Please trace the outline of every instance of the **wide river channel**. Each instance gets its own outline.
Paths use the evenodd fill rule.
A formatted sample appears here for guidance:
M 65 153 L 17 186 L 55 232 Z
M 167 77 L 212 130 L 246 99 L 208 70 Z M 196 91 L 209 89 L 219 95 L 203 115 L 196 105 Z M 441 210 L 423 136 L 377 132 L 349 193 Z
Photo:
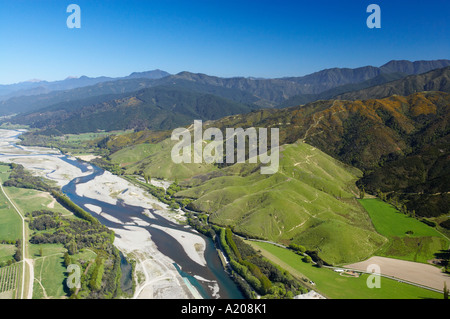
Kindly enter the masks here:
M 152 217 L 142 214 L 145 207 L 128 205 L 119 200 L 116 205 L 94 198 L 78 195 L 76 190 L 77 186 L 88 182 L 105 173 L 103 169 L 89 163 L 83 162 L 64 155 L 55 153 L 55 150 L 47 149 L 49 153 L 45 154 L 45 148 L 41 148 L 36 154 L 28 152 L 31 148 L 23 148 L 17 144 L 19 135 L 23 133 L 22 131 L 14 131 L 18 134 L 9 134 L 7 141 L 0 133 L 0 142 L 2 146 L 0 150 L 0 162 L 3 157 L 15 162 L 15 159 L 22 157 L 56 156 L 67 163 L 76 167 L 82 171 L 83 175 L 73 179 L 61 189 L 73 202 L 88 212 L 106 226 L 112 229 L 125 229 L 125 224 L 130 224 L 137 219 L 145 221 L 141 226 L 135 225 L 141 227 L 150 233 L 151 239 L 155 244 L 160 252 L 174 261 L 174 266 L 182 276 L 186 280 L 206 299 L 213 298 L 239 299 L 243 297 L 236 285 L 224 270 L 213 242 L 210 238 L 206 237 L 189 227 L 171 221 L 151 210 Z M 173 237 L 163 230 L 168 228 L 188 234 L 194 234 L 203 238 L 206 244 L 204 255 L 206 265 L 204 266 L 192 260 L 187 254 L 180 243 Z M 123 274 L 122 283 L 125 289 L 130 285 L 130 278 L 129 268 L 124 260 L 123 265 Z M 101 207 L 101 210 L 114 218 L 105 218 L 88 208 L 93 207 Z M 36 160 L 33 164 L 34 168 L 38 170 L 40 161 Z M 208 282 L 214 282 L 216 288 L 212 289 Z M 9 146 L 6 153 L 2 153 L 5 145 Z M 48 169 L 48 167 L 42 167 L 41 170 Z M 195 278 L 201 278 L 207 280 L 199 280 Z M 16 149 L 17 153 L 10 151 Z M 23 149 L 27 150 L 25 155 Z

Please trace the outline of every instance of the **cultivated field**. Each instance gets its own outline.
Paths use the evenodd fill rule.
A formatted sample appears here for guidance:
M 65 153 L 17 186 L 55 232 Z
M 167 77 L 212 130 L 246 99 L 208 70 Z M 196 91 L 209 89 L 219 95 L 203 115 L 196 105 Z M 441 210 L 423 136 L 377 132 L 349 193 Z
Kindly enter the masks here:
M 345 266 L 352 269 L 365 271 L 368 265 L 375 264 L 379 266 L 382 274 L 390 276 L 436 289 L 439 290 L 443 290 L 445 281 L 448 287 L 450 287 L 450 275 L 444 273 L 438 268 L 434 266 L 425 264 L 389 258 L 374 256 L 363 262 L 347 265 Z
M 20 274 L 20 264 L 14 264 L 10 266 L 0 268 L 0 299 L 12 299 L 16 297 L 16 288 L 17 290 Z
M 428 298 L 437 299 L 443 299 L 443 294 L 426 289 L 418 287 L 387 278 L 381 277 L 381 288 L 368 288 L 366 283 L 368 278 L 368 274 L 364 274 L 358 277 L 345 277 L 330 269 L 324 268 L 318 268 L 302 261 L 302 257 L 287 249 L 283 248 L 267 243 L 247 241 L 257 250 L 260 250 L 265 257 L 282 267 L 298 278 L 307 278 L 315 283 L 311 288 L 328 298 L 335 299 L 424 299 Z

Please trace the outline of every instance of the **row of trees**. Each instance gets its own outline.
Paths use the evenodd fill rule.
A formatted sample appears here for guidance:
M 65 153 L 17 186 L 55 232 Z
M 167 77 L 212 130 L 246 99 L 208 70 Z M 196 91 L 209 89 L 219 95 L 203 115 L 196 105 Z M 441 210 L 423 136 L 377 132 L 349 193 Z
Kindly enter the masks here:
M 292 298 L 294 295 L 306 292 L 306 289 L 288 273 L 281 270 L 259 254 L 249 245 L 232 233 L 231 229 L 227 228 L 226 229 L 217 227 L 219 234 L 219 241 L 225 252 L 230 260 L 230 265 L 235 272 L 244 278 L 247 283 L 259 294 L 266 298 Z M 253 291 L 245 291 L 245 294 L 255 298 Z
M 8 240 L 2 239 L 4 240 L 0 240 L 0 244 L 10 245 L 14 245 L 16 244 L 16 240 Z
M 211 238 L 214 238 L 215 234 L 215 232 L 212 227 L 208 222 L 208 216 L 209 215 L 200 213 L 195 215 L 189 211 L 185 211 L 185 215 L 187 219 L 187 223 L 192 227 L 202 234 Z
M 99 221 L 70 200 L 66 195 L 58 191 L 52 189 L 51 193 L 52 195 L 60 204 L 73 213 L 78 217 L 83 219 L 91 223 L 95 224 L 99 224 Z
M 30 172 L 26 171 L 24 167 L 20 164 L 10 163 L 11 170 L 12 169 L 8 180 L 4 182 L 4 186 L 21 188 L 34 189 L 42 191 L 51 191 L 52 189 L 41 177 L 33 176 Z
M 15 253 L 13 257 L 16 262 L 18 262 L 22 260 L 22 254 L 23 256 L 22 247 L 22 242 L 20 239 L 16 240 L 16 245 L 15 243 L 16 249 Z

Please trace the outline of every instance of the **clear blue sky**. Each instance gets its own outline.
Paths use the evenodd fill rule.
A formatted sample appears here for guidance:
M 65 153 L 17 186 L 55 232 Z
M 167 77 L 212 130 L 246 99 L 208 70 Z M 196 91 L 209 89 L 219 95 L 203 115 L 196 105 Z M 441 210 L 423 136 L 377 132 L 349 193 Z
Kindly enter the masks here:
M 135 71 L 144 71 L 158 68 L 173 73 L 188 71 L 227 77 L 236 76 L 274 77 L 305 75 L 325 68 L 340 67 L 379 66 L 393 59 L 422 60 L 450 58 L 450 0 L 410 1 L 386 0 L 319 0 L 315 1 L 215 0 L 202 1 L 118 0 L 0 0 L 0 84 L 12 83 L 36 78 L 50 81 L 63 79 L 69 76 L 124 76 Z M 81 7 L 81 29 L 68 29 L 66 8 L 73 2 Z M 381 29 L 368 29 L 366 8 L 373 2 L 381 7 Z

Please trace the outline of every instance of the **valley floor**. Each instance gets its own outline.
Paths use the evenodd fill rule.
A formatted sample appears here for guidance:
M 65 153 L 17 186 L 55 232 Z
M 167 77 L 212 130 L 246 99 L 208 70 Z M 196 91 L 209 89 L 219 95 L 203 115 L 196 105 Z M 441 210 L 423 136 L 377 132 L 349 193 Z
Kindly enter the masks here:
M 364 261 L 352 264 L 346 265 L 344 267 L 356 270 L 365 271 L 369 265 L 376 265 L 380 267 L 381 274 L 409 282 L 433 288 L 437 290 L 442 291 L 445 281 L 448 287 L 450 287 L 450 275 L 444 273 L 438 268 L 434 266 L 426 264 L 378 256 L 374 256 Z
M 177 299 L 198 297 L 197 291 L 186 283 L 173 265 L 173 261 L 159 251 L 148 232 L 140 227 L 145 221 L 136 218 L 131 224 L 126 224 L 120 229 L 113 229 L 118 235 L 113 243 L 128 257 L 136 260 L 136 272 L 141 276 L 137 283 L 134 298 L 173 298 Z M 0 130 L 0 161 L 21 164 L 31 171 L 40 176 L 46 177 L 62 187 L 74 178 L 86 175 L 90 172 L 83 173 L 77 168 L 65 162 L 57 153 L 48 155 L 49 149 L 33 147 L 24 147 L 19 150 L 9 143 L 18 141 L 15 137 L 17 132 L 5 130 Z M 175 222 L 180 220 L 180 215 L 169 211 L 165 204 L 159 202 L 155 199 L 148 196 L 145 192 L 121 178 L 110 173 L 106 173 L 77 188 L 77 193 L 82 196 L 97 198 L 116 205 L 119 199 L 128 204 L 149 208 L 143 210 L 143 214 L 149 214 L 149 209 L 155 209 L 158 213 L 166 218 Z M 182 246 L 189 257 L 202 262 L 203 251 L 200 247 L 205 247 L 203 240 L 200 236 L 181 236 L 170 233 Z M 101 210 L 96 212 L 110 221 L 114 218 Z M 92 207 L 92 211 L 96 211 L 96 207 Z M 170 232 L 166 228 L 160 230 Z M 31 298 L 31 294 L 23 297 Z M 21 153 L 18 157 L 17 153 Z

